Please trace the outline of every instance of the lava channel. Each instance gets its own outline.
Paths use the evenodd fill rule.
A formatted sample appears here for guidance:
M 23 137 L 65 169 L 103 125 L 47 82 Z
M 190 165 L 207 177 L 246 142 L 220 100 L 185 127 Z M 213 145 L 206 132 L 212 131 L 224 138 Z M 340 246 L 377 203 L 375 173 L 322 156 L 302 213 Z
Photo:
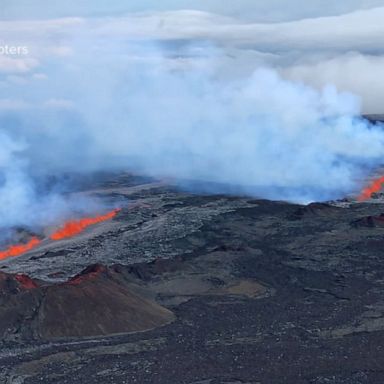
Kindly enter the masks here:
M 36 237 L 34 237 L 30 239 L 28 243 L 24 244 L 12 245 L 7 249 L 3 251 L 0 251 L 0 260 L 3 260 L 11 257 L 15 257 L 20 255 L 26 252 L 31 250 L 39 245 L 41 241 Z
M 88 227 L 111 219 L 115 217 L 120 210 L 121 209 L 116 209 L 112 211 L 100 216 L 69 221 L 62 226 L 59 230 L 50 235 L 50 238 L 55 241 L 75 236 L 83 231 Z

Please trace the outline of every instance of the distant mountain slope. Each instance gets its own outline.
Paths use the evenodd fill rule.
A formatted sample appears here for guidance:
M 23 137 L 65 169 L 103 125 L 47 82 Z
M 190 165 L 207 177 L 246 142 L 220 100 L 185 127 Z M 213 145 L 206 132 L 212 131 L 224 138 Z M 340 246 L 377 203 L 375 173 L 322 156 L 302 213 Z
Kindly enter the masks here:
M 372 122 L 384 122 L 384 114 L 370 114 L 362 116 Z

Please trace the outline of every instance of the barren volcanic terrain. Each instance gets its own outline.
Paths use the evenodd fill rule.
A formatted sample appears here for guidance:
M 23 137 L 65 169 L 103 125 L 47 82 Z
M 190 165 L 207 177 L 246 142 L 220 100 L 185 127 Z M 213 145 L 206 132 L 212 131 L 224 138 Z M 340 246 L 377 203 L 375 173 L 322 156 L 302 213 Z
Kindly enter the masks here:
M 315 203 L 306 206 L 240 197 L 185 193 L 165 184 L 122 174 L 76 193 L 96 195 L 121 206 L 121 210 L 110 220 L 96 224 L 75 237 L 53 242 L 43 240 L 38 247 L 20 256 L 1 261 L 0 284 L 0 333 L 2 337 L 0 353 L 0 383 L 62 383 L 251 384 L 329 384 L 382 383 L 384 375 L 384 203 L 379 197 L 363 203 L 347 201 L 325 204 Z

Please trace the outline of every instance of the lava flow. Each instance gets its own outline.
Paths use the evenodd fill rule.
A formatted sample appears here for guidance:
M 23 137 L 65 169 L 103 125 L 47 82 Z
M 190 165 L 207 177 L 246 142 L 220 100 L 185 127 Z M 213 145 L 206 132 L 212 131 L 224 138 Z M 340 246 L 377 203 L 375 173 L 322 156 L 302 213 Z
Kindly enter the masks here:
M 86 218 L 75 220 L 70 221 L 64 224 L 64 226 L 57 231 L 50 235 L 51 240 L 59 240 L 77 235 L 83 231 L 88 227 L 95 224 L 109 220 L 116 216 L 120 209 L 116 209 L 112 211 L 100 216 L 90 218 Z
M 77 220 L 70 221 L 64 224 L 62 228 L 52 234 L 50 237 L 53 240 L 59 240 L 77 235 L 84 230 L 89 226 L 112 219 L 121 209 L 116 209 L 112 211 L 100 216 L 89 218 L 85 218 Z M 9 246 L 6 250 L 0 251 L 0 260 L 4 260 L 11 257 L 15 257 L 27 252 L 38 246 L 42 242 L 37 237 L 33 237 L 25 244 L 21 244 L 13 245 Z
M 36 237 L 31 238 L 28 243 L 24 244 L 13 245 L 9 247 L 9 248 L 5 250 L 0 252 L 0 260 L 2 260 L 6 259 L 10 257 L 15 257 L 20 255 L 34 248 L 39 245 L 41 241 Z
M 368 199 L 371 198 L 372 194 L 380 191 L 384 183 L 384 176 L 383 176 L 374 180 L 370 185 L 363 189 L 363 190 L 359 196 L 358 199 L 358 201 L 363 201 Z

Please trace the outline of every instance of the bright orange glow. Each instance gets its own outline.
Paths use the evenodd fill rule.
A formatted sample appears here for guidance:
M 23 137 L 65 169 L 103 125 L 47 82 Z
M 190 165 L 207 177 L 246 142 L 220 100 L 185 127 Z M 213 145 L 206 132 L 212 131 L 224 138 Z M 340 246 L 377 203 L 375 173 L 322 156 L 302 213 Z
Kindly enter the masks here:
M 20 255 L 34 248 L 40 244 L 40 240 L 36 237 L 33 237 L 28 243 L 24 244 L 13 245 L 9 247 L 9 248 L 5 250 L 0 252 L 0 260 L 3 260 L 11 257 L 15 257 Z
M 372 194 L 380 191 L 384 183 L 384 176 L 382 176 L 372 181 L 371 184 L 366 187 L 361 193 L 358 198 L 358 201 L 364 201 L 370 198 L 371 198 Z
M 49 237 L 53 240 L 59 240 L 77 235 L 83 231 L 88 227 L 111 219 L 116 216 L 120 209 L 116 209 L 103 215 L 91 218 L 85 218 L 77 220 L 70 221 L 64 224 L 65 225 Z
M 91 218 L 85 218 L 77 220 L 70 221 L 64 224 L 65 225 L 49 237 L 53 240 L 59 240 L 77 235 L 90 226 L 99 223 L 109 220 L 116 216 L 120 209 L 116 209 L 103 215 Z M 6 250 L 0 251 L 0 260 L 4 260 L 11 257 L 15 257 L 27 252 L 38 246 L 42 242 L 36 237 L 32 237 L 28 243 L 24 244 L 10 245 Z

